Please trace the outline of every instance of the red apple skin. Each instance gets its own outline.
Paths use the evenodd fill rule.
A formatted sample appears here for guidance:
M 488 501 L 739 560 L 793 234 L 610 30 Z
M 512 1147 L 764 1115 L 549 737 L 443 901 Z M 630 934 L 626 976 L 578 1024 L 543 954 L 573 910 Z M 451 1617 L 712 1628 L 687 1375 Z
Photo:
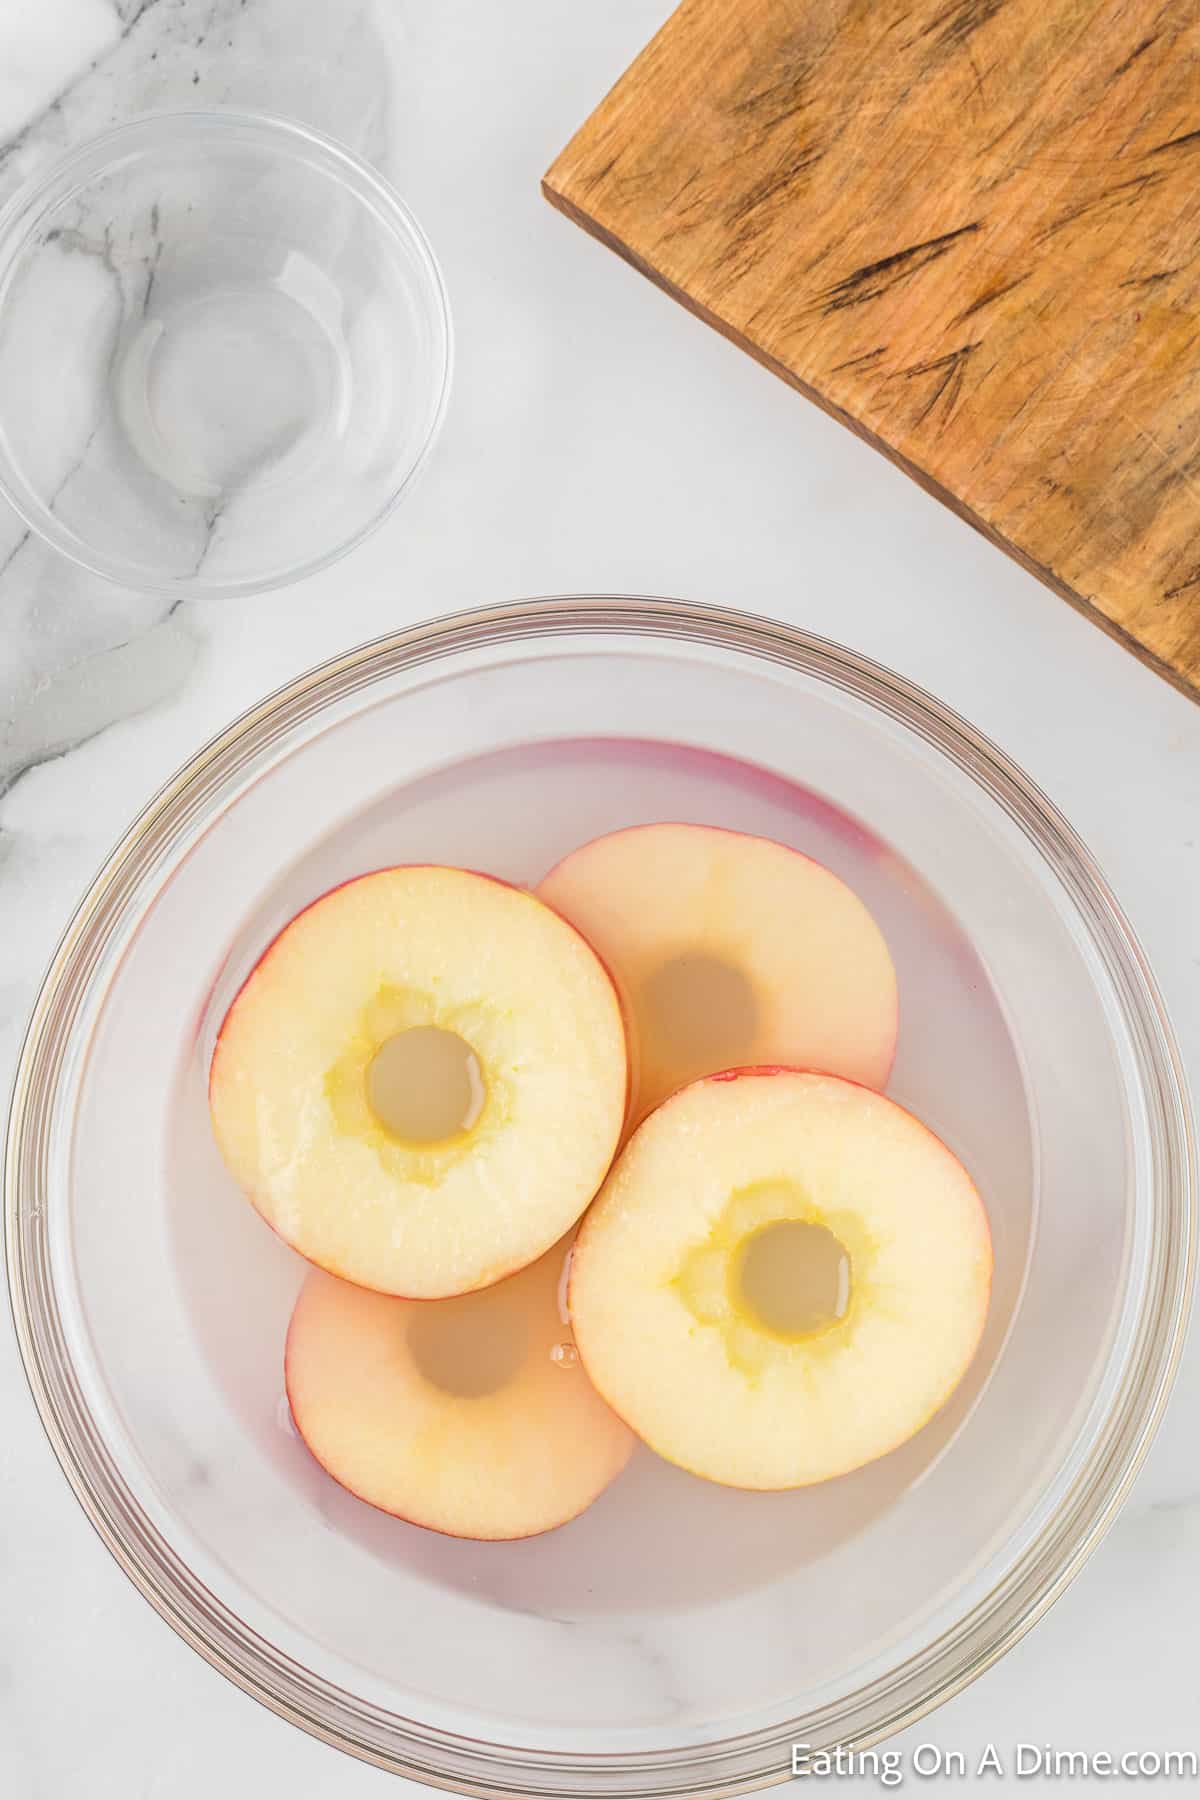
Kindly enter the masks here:
M 718 1083 L 729 1083 L 743 1078 L 768 1077 L 800 1073 L 829 1073 L 825 1071 L 806 1069 L 780 1064 L 760 1064 L 743 1066 L 715 1072 L 700 1079 Z M 849 1085 L 863 1086 L 846 1078 L 836 1078 L 847 1080 Z
M 211 1109 L 214 1082 L 225 1030 L 240 1000 L 269 960 L 283 936 L 312 909 L 340 891 L 380 874 L 404 870 L 437 870 L 445 865 L 420 862 L 405 864 L 383 864 L 336 883 L 306 903 L 274 933 L 242 981 L 226 1009 L 215 1039 L 206 1085 L 206 1096 Z M 625 1124 L 622 1135 L 627 1129 L 634 1091 L 634 1086 L 627 1004 L 611 968 L 582 934 L 558 909 L 538 901 L 584 942 L 609 983 L 621 1020 L 625 1038 Z M 376 1287 L 331 1262 L 316 1262 L 256 1206 L 254 1211 L 272 1233 L 292 1251 L 338 1279 L 399 1299 L 426 1301 L 431 1296 L 398 1294 L 395 1289 Z M 462 1293 L 478 1292 L 520 1273 L 528 1265 L 517 1260 L 497 1273 L 491 1273 Z M 538 898 L 532 889 L 476 868 L 458 870 L 505 889 Z
M 774 1077 L 818 1074 L 879 1098 L 878 1091 L 848 1078 L 782 1064 L 744 1066 L 716 1072 L 688 1085 L 732 1083 L 742 1079 L 769 1079 Z M 991 1254 L 992 1237 L 989 1218 L 981 1197 L 976 1193 L 978 1212 L 989 1249 L 986 1291 L 980 1311 L 978 1331 L 971 1354 L 973 1360 L 986 1327 L 994 1276 L 994 1259 Z M 809 1485 L 822 1485 L 824 1481 L 838 1479 L 889 1455 L 911 1441 L 917 1432 L 903 1432 L 887 1449 L 863 1461 L 855 1461 Z M 576 1333 L 576 1345 L 579 1358 L 594 1386 L 617 1417 L 636 1435 L 636 1428 L 598 1383 L 588 1365 L 584 1350 Z M 912 1112 L 889 1098 L 889 1103 L 905 1114 L 939 1150 L 957 1164 L 957 1159 L 940 1138 Z M 712 1480 L 708 1476 L 653 1445 L 648 1445 L 653 1454 L 699 1479 Z M 740 1491 L 763 1492 L 792 1491 L 785 1488 L 747 1482 L 725 1481 L 719 1484 Z M 568 1315 L 572 1316 L 572 1292 L 576 1264 L 573 1256 L 568 1277 L 566 1300 Z M 936 1407 L 917 1430 L 923 1430 L 943 1408 Z M 664 1102 L 658 1111 L 670 1106 L 684 1088 Z M 957 1384 L 943 1402 L 944 1407 L 957 1389 Z M 586 1213 L 580 1227 L 581 1233 L 587 1221 Z

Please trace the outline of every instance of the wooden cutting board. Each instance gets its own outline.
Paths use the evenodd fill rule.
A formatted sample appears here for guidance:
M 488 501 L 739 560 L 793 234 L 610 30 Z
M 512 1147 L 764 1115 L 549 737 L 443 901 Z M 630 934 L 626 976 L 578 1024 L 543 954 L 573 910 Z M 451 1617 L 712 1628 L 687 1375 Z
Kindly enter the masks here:
M 1183 688 L 1200 698 L 1200 0 L 686 0 L 554 164 L 544 184 L 551 201 L 902 467 Z

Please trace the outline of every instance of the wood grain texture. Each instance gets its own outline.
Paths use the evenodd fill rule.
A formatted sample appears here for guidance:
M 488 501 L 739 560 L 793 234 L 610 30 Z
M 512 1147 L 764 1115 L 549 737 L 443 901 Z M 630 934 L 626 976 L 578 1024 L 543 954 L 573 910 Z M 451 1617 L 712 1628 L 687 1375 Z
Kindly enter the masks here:
M 1200 0 L 686 0 L 554 164 L 544 182 L 548 198 L 690 307 L 887 454 L 1066 597 L 1089 612 L 1194 697 L 1200 697 Z

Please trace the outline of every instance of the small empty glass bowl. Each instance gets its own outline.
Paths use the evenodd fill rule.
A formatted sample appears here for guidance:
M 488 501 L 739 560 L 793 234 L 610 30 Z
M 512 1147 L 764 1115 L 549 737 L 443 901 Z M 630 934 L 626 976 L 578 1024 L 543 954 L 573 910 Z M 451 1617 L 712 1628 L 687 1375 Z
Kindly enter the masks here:
M 93 139 L 13 198 L 0 217 L 0 489 L 32 529 L 77 563 L 125 585 L 171 593 L 248 594 L 301 577 L 346 552 L 387 515 L 421 464 L 443 415 L 451 371 L 451 329 L 445 291 L 433 253 L 414 218 L 381 178 L 344 148 L 297 124 L 221 111 L 149 115 Z

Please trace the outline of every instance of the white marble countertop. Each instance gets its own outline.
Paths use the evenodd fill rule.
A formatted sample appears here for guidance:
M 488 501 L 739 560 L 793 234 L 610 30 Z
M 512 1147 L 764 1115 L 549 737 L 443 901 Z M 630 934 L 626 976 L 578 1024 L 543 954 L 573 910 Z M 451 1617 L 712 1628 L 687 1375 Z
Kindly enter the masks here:
M 232 101 L 296 114 L 352 140 L 387 168 L 428 229 L 444 265 L 458 326 L 457 384 L 446 429 L 427 474 L 397 516 L 349 560 L 302 586 L 251 602 L 165 604 L 82 577 L 0 515 L 0 1059 L 6 1079 L 40 971 L 73 905 L 114 837 L 176 763 L 261 693 L 349 643 L 456 607 L 552 591 L 655 591 L 754 609 L 832 635 L 895 667 L 953 704 L 1023 764 L 1089 840 L 1143 938 L 1166 994 L 1195 1085 L 1200 1082 L 1200 713 L 876 456 L 554 214 L 538 195 L 542 169 L 667 12 L 667 0 L 563 6 L 560 0 L 378 0 L 42 0 L 0 10 L 0 198 L 58 148 L 148 105 Z M 399 1786 L 282 1724 L 220 1679 L 161 1624 L 101 1548 L 52 1463 L 6 1331 L 0 1335 L 0 1792 L 9 1800 L 199 1800 L 210 1793 L 292 1792 L 307 1800 L 394 1795 Z M 1193 1343 L 1163 1428 L 1124 1515 L 1066 1597 L 1008 1658 L 905 1740 L 1010 1756 L 1017 1742 L 1090 1750 L 1200 1749 L 1193 1619 L 1200 1574 L 1200 1347 Z M 873 1792 L 874 1783 L 845 1780 L 837 1791 Z

